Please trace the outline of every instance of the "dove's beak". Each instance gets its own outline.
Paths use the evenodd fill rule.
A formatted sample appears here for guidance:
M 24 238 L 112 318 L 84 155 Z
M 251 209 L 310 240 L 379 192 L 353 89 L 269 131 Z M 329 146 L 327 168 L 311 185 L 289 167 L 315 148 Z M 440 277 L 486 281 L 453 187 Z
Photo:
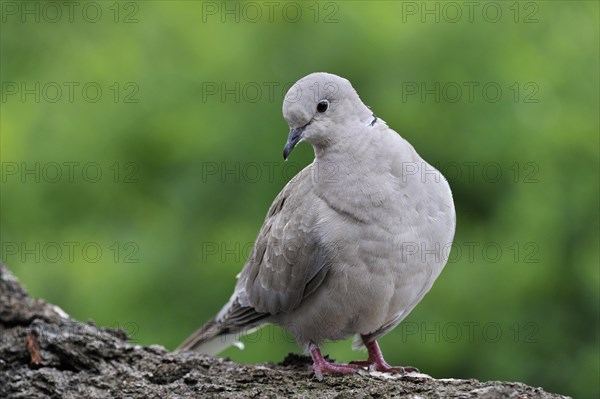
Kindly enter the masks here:
M 288 138 L 286 144 L 284 148 L 283 155 L 284 160 L 286 160 L 293 149 L 299 143 L 302 138 L 302 134 L 304 130 L 304 127 L 293 128 L 289 133 Z

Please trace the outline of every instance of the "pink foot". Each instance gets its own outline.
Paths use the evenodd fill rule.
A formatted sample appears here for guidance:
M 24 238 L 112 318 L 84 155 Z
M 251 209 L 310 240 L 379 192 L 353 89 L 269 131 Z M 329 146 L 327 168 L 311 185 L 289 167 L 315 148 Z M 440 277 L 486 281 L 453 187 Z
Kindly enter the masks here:
M 358 366 L 351 364 L 339 364 L 326 361 L 322 355 L 319 348 L 315 346 L 310 350 L 311 356 L 313 360 L 313 369 L 316 377 L 320 382 L 323 378 L 323 374 L 353 374 L 358 372 Z
M 385 361 L 376 340 L 371 342 L 365 342 L 369 356 L 367 361 L 355 361 L 351 362 L 352 365 L 356 365 L 362 367 L 366 367 L 372 371 L 376 371 L 404 375 L 408 372 L 419 372 L 418 368 L 410 367 L 392 367 Z

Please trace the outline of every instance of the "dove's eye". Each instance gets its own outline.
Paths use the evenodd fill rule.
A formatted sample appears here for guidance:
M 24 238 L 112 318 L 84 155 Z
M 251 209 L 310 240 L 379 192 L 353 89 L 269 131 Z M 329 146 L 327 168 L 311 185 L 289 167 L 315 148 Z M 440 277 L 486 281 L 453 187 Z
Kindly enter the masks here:
M 329 101 L 325 100 L 323 100 L 319 102 L 317 106 L 317 111 L 320 113 L 326 112 L 329 106 Z

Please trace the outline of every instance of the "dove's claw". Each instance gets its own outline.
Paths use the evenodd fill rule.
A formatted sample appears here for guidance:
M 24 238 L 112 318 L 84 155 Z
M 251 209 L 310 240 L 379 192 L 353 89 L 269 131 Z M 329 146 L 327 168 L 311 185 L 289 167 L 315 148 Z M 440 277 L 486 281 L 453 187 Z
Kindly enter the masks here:
M 376 371 L 394 374 L 404 375 L 408 372 L 418 372 L 417 368 L 411 367 L 393 367 L 386 363 L 382 363 L 366 361 L 353 361 L 349 363 L 352 365 L 356 365 L 360 367 L 364 367 L 371 371 Z
M 376 341 L 369 342 L 364 342 L 369 354 L 368 360 L 364 361 L 354 361 L 349 364 L 361 367 L 367 367 L 371 371 L 376 371 L 404 375 L 410 372 L 419 372 L 418 368 L 410 367 L 392 367 L 385 361 L 378 345 Z
M 403 368 L 406 373 L 420 373 L 420 371 L 419 369 L 415 367 L 408 366 Z
M 402 367 L 385 367 L 387 366 L 382 367 L 378 367 L 376 366 L 374 371 L 378 371 L 393 374 L 397 374 L 403 376 L 406 374 L 405 369 Z
M 323 374 L 353 374 L 358 372 L 358 366 L 350 364 L 340 364 L 329 362 L 325 360 L 320 351 L 319 347 L 313 347 L 310 351 L 313 362 L 312 368 L 313 368 L 315 375 L 318 380 L 323 380 Z

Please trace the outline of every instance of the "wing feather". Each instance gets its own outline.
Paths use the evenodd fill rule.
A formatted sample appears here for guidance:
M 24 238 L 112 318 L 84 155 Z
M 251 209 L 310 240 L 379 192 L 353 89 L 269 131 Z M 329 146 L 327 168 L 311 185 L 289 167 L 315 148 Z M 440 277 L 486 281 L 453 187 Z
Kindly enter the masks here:
M 289 312 L 296 308 L 304 298 L 314 292 L 322 282 L 329 268 L 330 261 L 326 250 L 320 243 L 318 221 L 318 202 L 321 201 L 315 193 L 312 182 L 312 163 L 292 179 L 275 199 L 268 212 L 264 223 L 255 242 L 252 253 L 240 275 L 236 289 L 240 304 L 251 307 L 259 313 L 268 313 L 272 315 L 282 312 Z

